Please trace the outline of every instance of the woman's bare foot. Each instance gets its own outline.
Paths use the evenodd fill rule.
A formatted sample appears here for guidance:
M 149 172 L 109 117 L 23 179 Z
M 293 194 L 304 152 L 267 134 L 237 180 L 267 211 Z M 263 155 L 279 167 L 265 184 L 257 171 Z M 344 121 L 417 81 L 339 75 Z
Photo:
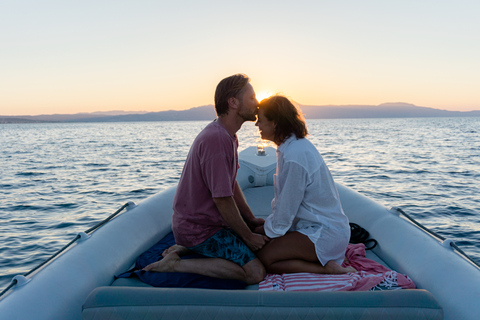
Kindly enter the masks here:
M 144 271 L 157 272 L 174 272 L 175 266 L 175 264 L 181 260 L 179 256 L 176 252 L 172 252 L 168 254 L 161 260 L 150 264 L 144 268 L 143 269 Z
M 330 260 L 325 266 L 325 273 L 330 274 L 339 274 L 354 273 L 358 271 L 354 268 L 350 266 L 346 267 L 343 267 L 333 260 Z
M 174 252 L 178 254 L 178 256 L 182 256 L 187 254 L 192 253 L 192 251 L 185 247 L 180 245 L 175 244 L 167 249 L 162 253 L 163 258 L 164 257 L 170 253 Z

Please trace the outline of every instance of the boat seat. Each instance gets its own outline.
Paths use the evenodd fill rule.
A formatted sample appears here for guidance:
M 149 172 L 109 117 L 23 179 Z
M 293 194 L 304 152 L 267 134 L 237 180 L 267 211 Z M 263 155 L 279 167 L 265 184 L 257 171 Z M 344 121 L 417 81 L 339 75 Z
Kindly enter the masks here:
M 148 287 L 152 288 L 154 287 L 150 285 L 143 282 L 139 279 L 137 277 L 133 276 L 134 277 L 126 278 L 120 278 L 115 280 L 111 285 L 112 286 L 116 286 L 116 287 L 120 286 L 125 287 Z M 259 286 L 258 284 L 252 284 L 254 285 L 249 285 L 245 287 L 245 290 L 258 290 Z
M 186 319 L 227 319 L 231 320 L 246 319 L 374 319 L 443 319 L 443 311 L 435 299 L 427 290 L 407 290 L 360 292 L 272 292 L 241 290 L 226 290 L 157 288 L 108 286 L 97 288 L 91 292 L 83 306 L 82 316 L 84 320 L 105 319 Z
M 133 287 L 148 287 L 152 288 L 154 287 L 150 285 L 141 281 L 138 277 L 134 276 L 133 276 L 129 278 L 120 278 L 115 280 L 111 285 L 112 286 Z

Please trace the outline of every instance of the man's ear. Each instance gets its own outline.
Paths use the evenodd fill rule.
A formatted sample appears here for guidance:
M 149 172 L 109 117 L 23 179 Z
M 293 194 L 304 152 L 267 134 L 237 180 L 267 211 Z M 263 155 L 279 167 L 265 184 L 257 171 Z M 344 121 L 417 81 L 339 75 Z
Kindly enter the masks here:
M 228 101 L 228 104 L 230 108 L 237 109 L 237 108 L 239 104 L 239 100 L 238 99 L 234 97 L 230 97 L 227 101 Z

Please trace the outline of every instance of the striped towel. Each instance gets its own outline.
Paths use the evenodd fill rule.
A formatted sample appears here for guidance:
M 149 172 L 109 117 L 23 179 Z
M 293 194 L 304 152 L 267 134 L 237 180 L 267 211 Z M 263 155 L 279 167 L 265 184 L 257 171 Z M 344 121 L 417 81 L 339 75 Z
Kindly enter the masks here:
M 325 275 L 309 273 L 277 274 L 268 274 L 265 278 L 259 285 L 259 290 L 264 291 L 349 291 L 388 290 L 400 289 L 404 286 L 398 284 L 397 279 L 398 274 L 394 271 L 390 271 L 385 273 L 375 274 L 362 271 L 355 273 L 351 273 L 339 275 Z M 410 286 L 405 286 L 409 288 Z
M 259 285 L 259 290 L 270 291 L 347 291 L 351 288 L 353 288 L 355 284 L 360 278 L 358 274 L 354 273 L 339 275 L 322 275 L 310 273 L 295 273 L 291 274 L 268 274 L 265 278 Z
M 364 244 L 348 245 L 346 255 L 349 260 L 351 265 L 356 268 L 359 272 L 337 275 L 305 273 L 281 274 L 268 274 L 263 281 L 259 283 L 259 290 L 266 291 L 347 291 L 390 290 L 406 288 L 415 288 L 415 285 L 409 277 L 391 270 L 384 266 L 372 260 L 365 258 Z

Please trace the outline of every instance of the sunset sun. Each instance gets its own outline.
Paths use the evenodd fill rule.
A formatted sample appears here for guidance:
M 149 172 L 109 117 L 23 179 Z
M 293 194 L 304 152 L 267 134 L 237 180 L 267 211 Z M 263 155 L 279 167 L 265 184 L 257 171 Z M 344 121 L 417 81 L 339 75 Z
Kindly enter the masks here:
M 269 97 L 273 95 L 274 93 L 270 91 L 261 91 L 256 94 L 257 101 L 258 100 L 260 102 L 264 99 Z

